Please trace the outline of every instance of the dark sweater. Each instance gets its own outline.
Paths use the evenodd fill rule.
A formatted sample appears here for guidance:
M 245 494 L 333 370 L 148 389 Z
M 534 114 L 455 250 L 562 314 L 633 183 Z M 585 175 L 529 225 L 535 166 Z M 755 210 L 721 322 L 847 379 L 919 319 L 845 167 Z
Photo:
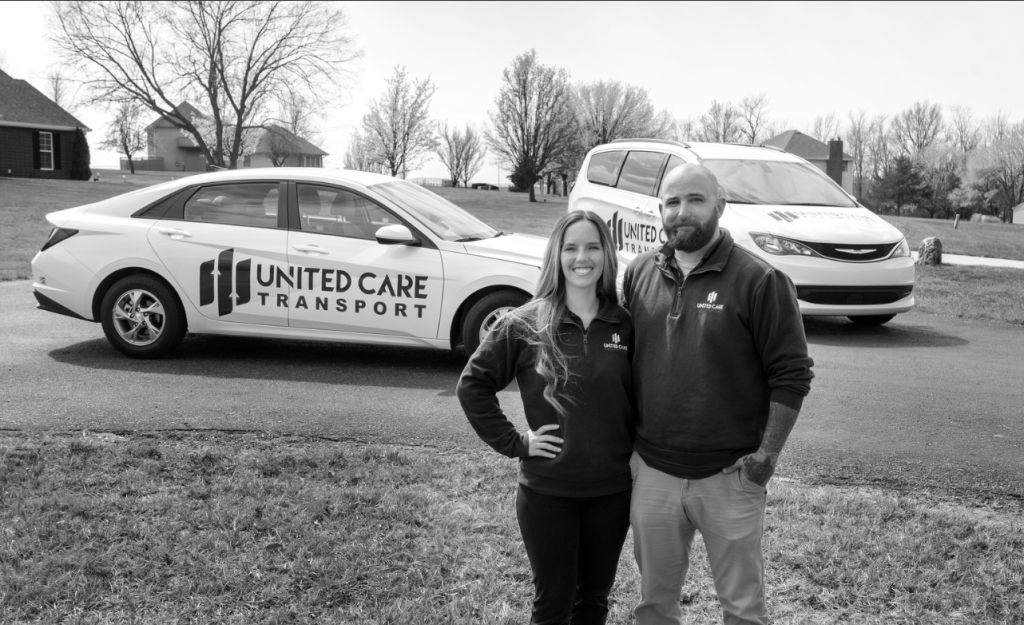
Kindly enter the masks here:
M 809 356 L 794 285 L 786 275 L 735 243 L 724 228 L 720 239 L 695 269 L 683 281 L 672 258 L 673 250 L 667 247 L 639 255 L 626 269 L 622 294 L 636 326 L 633 366 L 638 414 L 635 449 L 649 466 L 684 479 L 700 479 L 716 473 L 760 447 L 772 400 L 798 410 L 810 387 L 812 360 Z
M 560 328 L 560 346 L 571 358 L 570 368 L 574 375 L 566 390 L 572 401 L 561 400 L 568 414 L 562 418 L 543 396 L 545 381 L 535 370 L 535 351 L 513 332 L 491 334 L 471 357 L 458 383 L 457 394 L 469 421 L 482 440 L 505 456 L 521 458 L 519 483 L 545 495 L 577 497 L 603 496 L 631 489 L 629 463 L 635 422 L 629 348 L 632 340 L 632 326 L 629 314 L 615 303 L 605 303 L 586 331 L 575 314 L 563 319 Z M 547 432 L 565 440 L 555 458 L 529 457 L 526 434 L 521 434 L 501 410 L 496 393 L 509 385 L 513 379 L 517 379 L 529 428 L 534 431 L 546 424 L 559 424 L 560 428 Z

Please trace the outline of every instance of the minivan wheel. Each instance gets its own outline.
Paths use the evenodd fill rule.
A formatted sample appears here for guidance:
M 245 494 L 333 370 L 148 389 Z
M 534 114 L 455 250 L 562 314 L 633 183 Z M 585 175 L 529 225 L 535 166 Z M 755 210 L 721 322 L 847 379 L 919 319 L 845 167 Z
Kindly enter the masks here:
M 523 305 L 529 298 L 521 292 L 512 290 L 501 290 L 486 295 L 481 298 L 470 307 L 464 318 L 461 333 L 462 343 L 466 353 L 470 355 L 474 353 L 495 323 L 502 315 Z
M 187 328 L 182 308 L 174 292 L 161 281 L 153 277 L 145 275 L 134 275 L 119 280 L 104 295 L 100 310 L 101 324 L 108 341 L 118 350 L 127 356 L 134 358 L 147 359 L 160 357 L 176 347 L 184 337 Z
M 896 314 L 891 314 L 887 315 L 873 315 L 851 316 L 849 318 L 854 324 L 866 326 L 876 326 L 885 324 L 894 318 Z

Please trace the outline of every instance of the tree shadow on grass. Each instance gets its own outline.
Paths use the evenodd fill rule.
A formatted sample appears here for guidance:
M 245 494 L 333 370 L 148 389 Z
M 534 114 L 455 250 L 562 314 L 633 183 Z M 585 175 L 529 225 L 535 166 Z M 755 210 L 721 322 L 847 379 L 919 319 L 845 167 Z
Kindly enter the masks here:
M 122 356 L 104 338 L 86 341 L 50 351 L 49 356 L 59 363 L 93 369 L 134 373 L 193 376 L 198 377 L 309 382 L 343 385 L 363 385 L 452 391 L 466 362 L 466 356 L 446 350 L 389 346 L 198 335 L 189 335 L 174 351 L 158 360 L 139 360 Z
M 919 347 L 955 347 L 969 344 L 968 340 L 936 330 L 933 326 L 902 321 L 898 315 L 893 321 L 881 326 L 863 326 L 855 324 L 845 317 L 804 317 L 805 333 L 810 344 L 845 347 L 896 348 Z

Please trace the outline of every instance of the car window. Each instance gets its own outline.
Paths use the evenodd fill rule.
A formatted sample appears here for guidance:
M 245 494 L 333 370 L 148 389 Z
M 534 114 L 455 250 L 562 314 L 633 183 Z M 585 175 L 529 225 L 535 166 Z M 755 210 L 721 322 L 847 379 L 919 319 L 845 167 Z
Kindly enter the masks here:
M 799 162 L 731 159 L 701 161 L 704 165 L 714 172 L 725 191 L 727 201 L 733 203 L 774 206 L 780 205 L 857 207 L 856 203 L 847 196 L 838 185 L 825 176 L 814 166 Z
M 658 175 L 666 154 L 654 152 L 644 152 L 634 151 L 629 153 L 624 162 L 616 187 L 623 190 L 649 195 L 653 195 Z
M 297 188 L 301 230 L 372 240 L 375 240 L 376 233 L 381 227 L 402 223 L 398 219 L 374 203 L 360 195 L 344 189 L 317 185 L 299 184 Z
M 495 237 L 500 233 L 451 202 L 411 182 L 400 180 L 393 180 L 387 182 L 371 185 L 369 189 L 397 206 L 411 215 L 418 223 L 446 241 L 466 242 Z
M 661 186 L 664 180 L 664 176 L 666 175 L 675 168 L 686 163 L 686 161 L 674 155 L 670 155 L 668 161 L 661 178 L 658 183 L 658 186 L 655 190 L 655 195 L 659 195 Z
M 276 228 L 278 224 L 277 213 L 278 192 L 278 183 L 240 183 L 242 184 L 219 185 L 201 188 L 185 203 L 183 218 L 187 221 L 257 227 Z
M 589 182 L 613 187 L 618 176 L 620 166 L 625 156 L 625 151 L 611 151 L 593 154 L 588 167 L 587 178 Z

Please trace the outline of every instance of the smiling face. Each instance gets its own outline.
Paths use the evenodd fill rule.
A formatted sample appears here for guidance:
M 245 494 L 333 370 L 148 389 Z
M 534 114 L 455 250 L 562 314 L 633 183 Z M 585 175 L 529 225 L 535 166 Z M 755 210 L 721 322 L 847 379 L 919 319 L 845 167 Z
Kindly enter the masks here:
M 560 250 L 560 261 L 566 289 L 595 289 L 602 276 L 605 256 L 598 228 L 588 220 L 581 220 L 570 225 L 565 231 Z

